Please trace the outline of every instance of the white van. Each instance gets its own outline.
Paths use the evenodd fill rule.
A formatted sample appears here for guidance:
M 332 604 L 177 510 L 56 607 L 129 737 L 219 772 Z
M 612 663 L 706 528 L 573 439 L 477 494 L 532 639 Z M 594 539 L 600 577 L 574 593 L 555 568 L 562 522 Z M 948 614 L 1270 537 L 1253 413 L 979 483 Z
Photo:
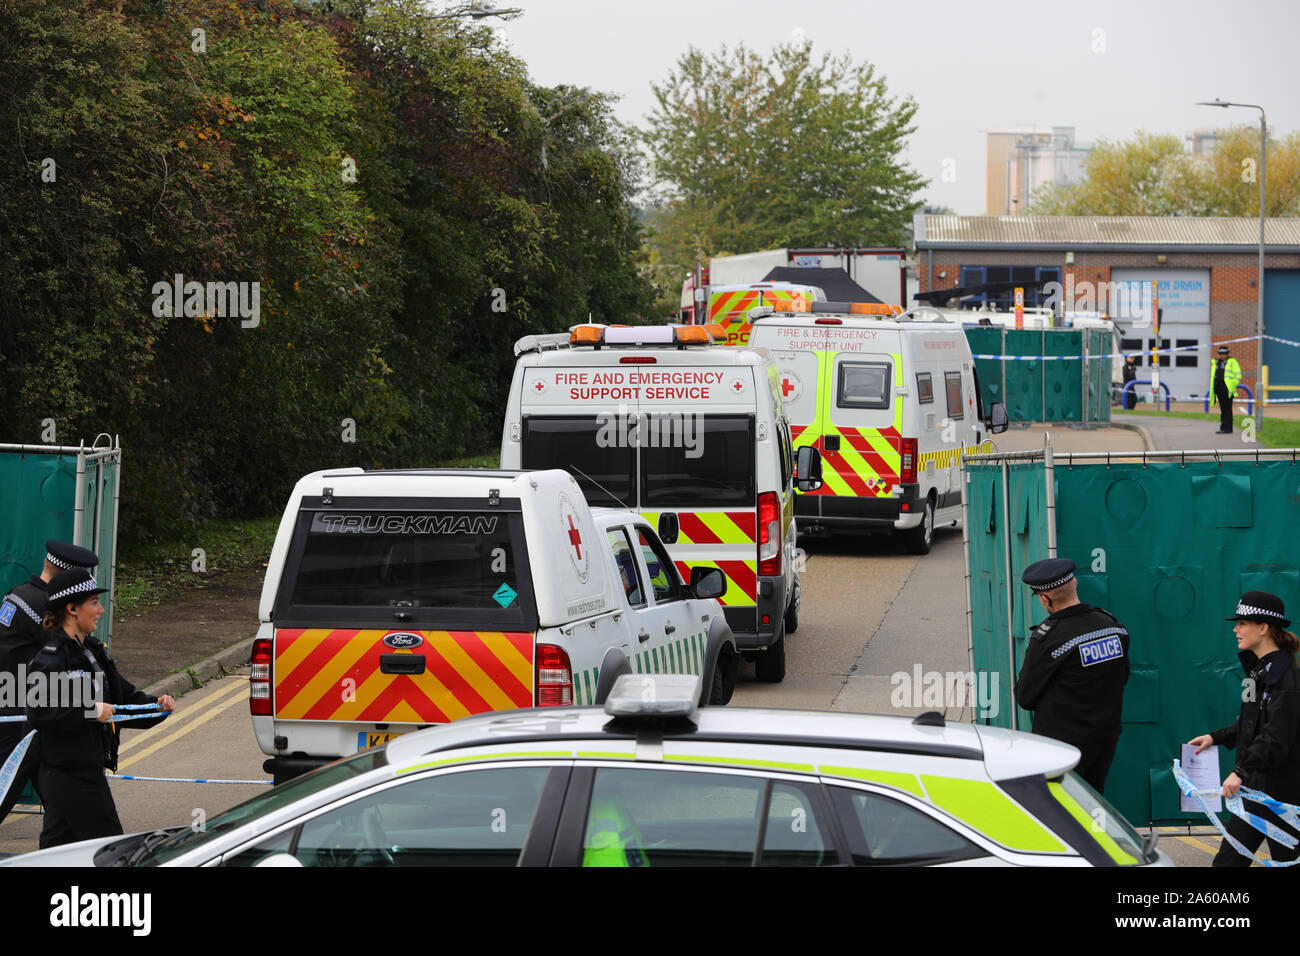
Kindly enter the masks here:
M 992 450 L 985 436 L 1006 430 L 1006 411 L 1000 404 L 991 409 L 987 421 L 981 403 L 972 356 L 962 325 L 947 321 L 914 321 L 910 313 L 889 317 L 868 314 L 858 303 L 811 303 L 811 312 L 780 312 L 780 306 L 753 310 L 752 346 L 771 350 L 781 371 L 780 388 L 796 449 L 810 445 L 822 454 L 822 487 L 796 495 L 795 511 L 799 530 L 814 533 L 836 531 L 882 531 L 902 534 L 909 550 L 922 555 L 930 550 L 935 523 L 954 523 L 960 518 L 962 448 Z
M 759 680 L 778 682 L 785 676 L 785 635 L 797 629 L 801 587 L 794 566 L 795 536 L 794 510 L 795 456 L 779 392 L 779 372 L 771 356 L 762 351 L 721 347 L 722 329 L 702 326 L 631 327 L 583 325 L 568 334 L 525 337 L 514 347 L 518 358 L 508 402 L 501 448 L 501 467 L 531 469 L 564 468 L 575 476 L 590 502 L 637 510 L 655 527 L 685 581 L 701 568 L 719 568 L 727 582 L 720 600 L 739 649 L 755 662 Z M 816 468 L 810 453 L 804 470 Z M 816 486 L 815 473 L 805 485 Z
M 312 473 L 300 480 L 289 498 L 269 561 L 260 604 L 260 625 L 251 656 L 250 709 L 255 734 L 276 783 L 340 757 L 383 744 L 402 733 L 488 711 L 601 703 L 621 674 L 692 673 L 702 678 L 702 703 L 725 704 L 731 695 L 740 656 L 716 598 L 726 586 L 717 570 L 699 570 L 684 585 L 652 528 L 641 516 L 621 509 L 590 508 L 571 475 L 559 470 L 527 473 L 479 470 L 364 471 L 354 467 Z

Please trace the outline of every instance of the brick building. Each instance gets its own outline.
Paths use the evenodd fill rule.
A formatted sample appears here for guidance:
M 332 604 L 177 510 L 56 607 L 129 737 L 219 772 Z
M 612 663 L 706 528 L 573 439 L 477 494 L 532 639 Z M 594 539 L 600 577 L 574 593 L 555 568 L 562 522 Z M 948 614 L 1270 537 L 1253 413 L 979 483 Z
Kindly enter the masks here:
M 1200 397 L 1208 389 L 1213 342 L 1254 336 L 1256 328 L 1259 220 L 1248 218 L 988 216 L 917 215 L 914 223 L 919 293 L 984 287 L 984 291 L 948 301 L 950 306 L 980 304 L 1009 311 L 1013 285 L 1024 287 L 1026 306 L 1051 305 L 1057 312 L 1094 311 L 1110 314 L 1120 332 L 1124 350 L 1143 350 L 1141 379 L 1147 377 L 1155 342 L 1148 307 L 1152 282 L 1158 283 L 1161 314 L 1159 347 L 1185 349 L 1159 358 L 1161 379 L 1176 397 Z M 1300 219 L 1270 219 L 1266 226 L 1265 287 L 1265 334 L 1300 342 Z M 1272 384 L 1300 385 L 1300 348 L 1265 339 L 1264 358 Z M 1254 341 L 1230 346 L 1243 369 L 1243 383 L 1258 391 L 1256 349 Z

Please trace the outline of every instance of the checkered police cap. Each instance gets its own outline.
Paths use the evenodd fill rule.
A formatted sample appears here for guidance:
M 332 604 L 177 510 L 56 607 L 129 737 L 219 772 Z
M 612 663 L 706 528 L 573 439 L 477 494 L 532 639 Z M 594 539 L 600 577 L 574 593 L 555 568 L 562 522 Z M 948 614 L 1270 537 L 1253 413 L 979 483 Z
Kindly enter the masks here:
M 105 593 L 108 589 L 98 587 L 92 575 L 83 568 L 76 568 L 60 572 L 49 583 L 47 603 L 51 611 L 60 602 L 98 594 Z
M 1290 622 L 1285 616 L 1284 604 L 1280 598 L 1268 592 L 1258 591 L 1249 591 L 1242 595 L 1233 616 L 1224 619 L 1235 620 L 1242 619 L 1277 624 L 1283 627 L 1289 626 Z

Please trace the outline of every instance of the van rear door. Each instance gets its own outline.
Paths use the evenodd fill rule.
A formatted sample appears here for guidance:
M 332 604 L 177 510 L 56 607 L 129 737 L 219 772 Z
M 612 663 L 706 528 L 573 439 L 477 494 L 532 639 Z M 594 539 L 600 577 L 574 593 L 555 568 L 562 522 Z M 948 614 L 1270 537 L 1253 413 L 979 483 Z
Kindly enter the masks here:
M 415 499 L 324 499 L 303 498 L 274 607 L 273 712 L 276 721 L 325 722 L 354 744 L 327 750 L 320 733 L 311 733 L 320 753 L 344 753 L 366 746 L 367 734 L 449 721 L 468 714 L 533 706 L 533 639 L 538 619 L 519 500 Z

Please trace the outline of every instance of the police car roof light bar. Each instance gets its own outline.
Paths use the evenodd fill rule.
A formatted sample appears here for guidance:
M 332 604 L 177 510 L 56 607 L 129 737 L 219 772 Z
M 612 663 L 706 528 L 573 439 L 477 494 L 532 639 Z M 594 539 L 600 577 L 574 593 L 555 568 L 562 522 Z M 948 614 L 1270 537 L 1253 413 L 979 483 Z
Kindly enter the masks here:
M 695 713 L 702 686 L 700 676 L 691 674 L 624 674 L 616 680 L 605 702 L 604 711 L 614 717 L 652 719 L 691 717 Z

